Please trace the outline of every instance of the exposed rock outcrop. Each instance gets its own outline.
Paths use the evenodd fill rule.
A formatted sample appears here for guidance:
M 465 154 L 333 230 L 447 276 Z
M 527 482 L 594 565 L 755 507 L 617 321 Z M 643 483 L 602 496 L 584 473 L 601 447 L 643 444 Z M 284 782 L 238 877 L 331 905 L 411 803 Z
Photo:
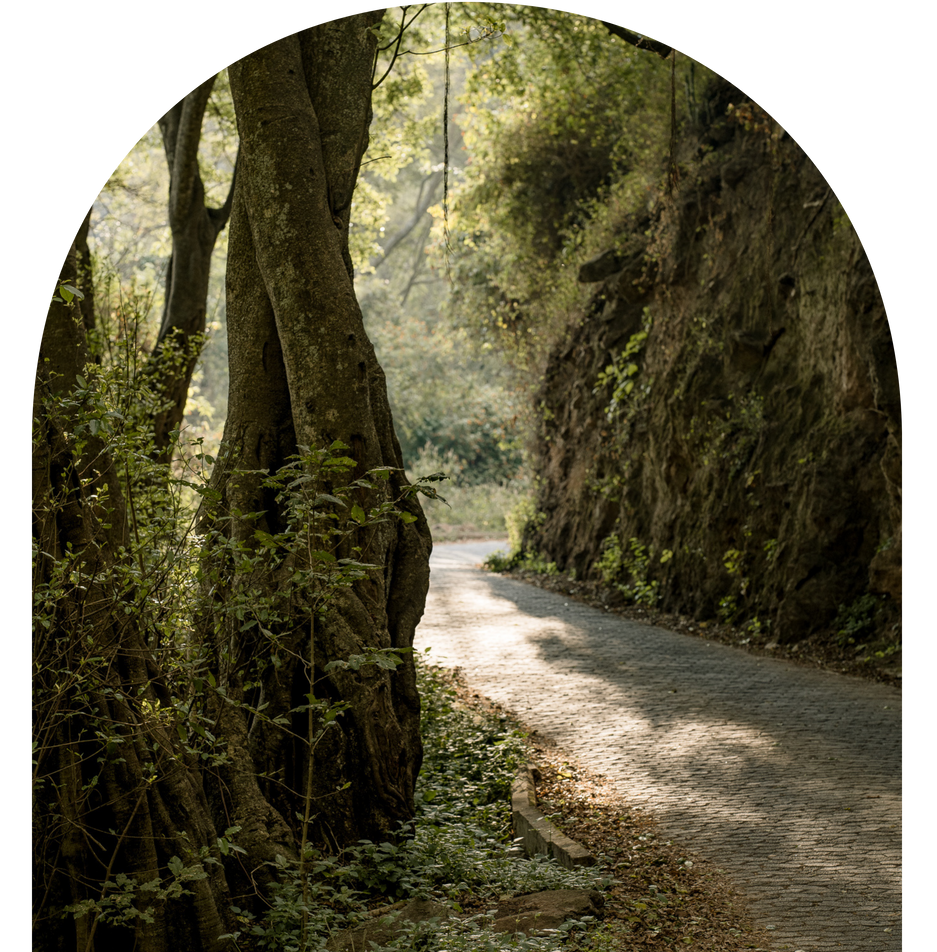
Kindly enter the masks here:
M 619 245 L 585 265 L 581 281 L 602 280 L 583 318 L 554 349 L 537 402 L 544 416 L 535 451 L 540 516 L 528 526 L 524 545 L 582 577 L 603 575 L 632 597 L 657 600 L 672 611 L 771 626 L 772 637 L 789 642 L 843 624 L 844 611 L 864 597 L 878 635 L 894 636 L 901 594 L 901 422 L 896 362 L 883 303 L 861 243 L 827 183 L 796 143 L 727 83 L 716 91 L 718 119 L 703 131 L 697 150 L 682 163 L 682 180 L 671 196 L 662 195 L 649 217 L 624 224 Z

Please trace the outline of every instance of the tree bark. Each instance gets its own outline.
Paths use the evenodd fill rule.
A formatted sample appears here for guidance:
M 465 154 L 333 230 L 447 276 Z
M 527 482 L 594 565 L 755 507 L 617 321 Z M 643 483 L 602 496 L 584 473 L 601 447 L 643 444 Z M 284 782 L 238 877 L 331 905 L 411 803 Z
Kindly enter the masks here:
M 605 21 L 601 21 L 610 34 L 618 37 L 627 43 L 639 49 L 652 51 L 665 60 L 670 54 L 673 48 L 648 37 L 637 34 L 619 25 Z
M 168 210 L 172 241 L 172 251 L 167 270 L 164 311 L 156 345 L 150 359 L 163 405 L 154 421 L 156 448 L 165 461 L 171 452 L 171 433 L 181 425 L 192 375 L 197 361 L 199 336 L 205 333 L 208 288 L 212 255 L 218 236 L 228 222 L 233 194 L 233 185 L 223 206 L 212 209 L 205 204 L 205 192 L 198 166 L 198 152 L 205 109 L 215 80 L 213 76 L 190 93 L 159 120 L 170 176 Z
M 345 18 L 278 41 L 232 65 L 229 71 L 241 143 L 241 164 L 235 191 L 227 274 L 230 382 L 225 454 L 216 466 L 214 484 L 220 495 L 216 516 L 262 511 L 259 523 L 236 518 L 219 524 L 230 540 L 251 546 L 255 529 L 279 532 L 285 515 L 263 485 L 258 470 L 275 471 L 302 447 L 323 448 L 341 440 L 357 464 L 352 479 L 380 465 L 395 467 L 389 480 L 359 498 L 364 509 L 400 495 L 407 486 L 387 400 L 385 380 L 365 332 L 353 285 L 347 234 L 351 200 L 368 135 L 374 37 L 368 31 L 383 15 L 379 11 Z M 218 644 L 219 678 L 229 697 L 268 704 L 263 720 L 236 704 L 227 705 L 228 731 L 249 740 L 250 757 L 230 767 L 216 793 L 218 807 L 237 820 L 260 814 L 275 832 L 256 831 L 253 844 L 239 841 L 260 860 L 287 823 L 298 833 L 294 817 L 301 810 L 310 752 L 303 721 L 292 718 L 293 736 L 271 726 L 268 718 L 287 715 L 310 688 L 303 661 L 314 650 L 315 694 L 350 706 L 317 745 L 312 772 L 316 839 L 339 846 L 363 837 L 385 838 L 414 813 L 413 791 L 422 755 L 419 734 L 419 700 L 411 655 L 393 672 L 371 668 L 325 671 L 326 664 L 372 648 L 410 650 L 428 586 L 429 532 L 418 503 L 404 501 L 415 522 L 394 521 L 362 529 L 353 540 L 365 550 L 362 558 L 381 567 L 352 587 L 335 592 L 324 617 L 292 619 L 280 668 L 269 668 L 247 689 L 242 672 L 271 650 L 261 637 L 226 626 L 224 651 Z M 238 581 L 218 587 L 230 595 Z
M 138 623 L 136 583 L 125 554 L 130 540 L 121 480 L 104 438 L 87 433 L 95 408 L 84 405 L 82 374 L 86 359 L 85 330 L 77 299 L 68 305 L 60 299 L 52 302 L 42 340 L 34 396 L 35 437 L 32 461 L 34 528 L 34 592 L 44 607 L 34 628 L 34 949 L 94 952 L 132 948 L 145 952 L 223 949 L 226 883 L 220 865 L 206 867 L 207 877 L 187 884 L 191 894 L 172 900 L 138 888 L 141 884 L 170 878 L 168 862 L 177 856 L 186 867 L 198 862 L 201 848 L 217 855 L 216 834 L 198 774 L 178 738 L 167 685 Z M 103 885 L 124 875 L 137 884 L 133 904 L 148 916 L 121 926 L 104 924 L 93 908 L 82 917 L 61 916 L 64 905 L 107 899 L 116 889 Z M 74 245 L 62 271 L 59 283 L 74 283 L 77 265 Z

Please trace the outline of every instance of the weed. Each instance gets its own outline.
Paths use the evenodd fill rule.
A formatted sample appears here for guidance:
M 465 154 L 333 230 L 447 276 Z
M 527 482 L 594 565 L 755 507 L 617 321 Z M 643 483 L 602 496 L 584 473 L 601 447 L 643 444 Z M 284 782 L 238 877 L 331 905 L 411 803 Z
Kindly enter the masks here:
M 642 329 L 630 336 L 628 342 L 615 360 L 599 373 L 593 392 L 594 395 L 607 386 L 612 385 L 613 391 L 605 410 L 606 417 L 610 422 L 618 415 L 635 388 L 635 378 L 639 371 L 639 366 L 636 360 L 645 346 L 652 324 L 652 319 L 649 308 L 644 307 Z
M 602 554 L 595 564 L 604 582 L 614 587 L 631 602 L 651 606 L 655 605 L 660 601 L 659 580 L 648 580 L 648 570 L 655 552 L 633 537 L 629 539 L 629 550 L 624 552 L 618 537 L 613 535 L 608 537 L 603 544 Z M 665 549 L 659 560 L 662 565 L 673 558 L 673 550 Z M 631 581 L 625 582 L 621 581 L 621 577 L 626 571 Z
M 740 610 L 734 595 L 727 595 L 720 598 L 718 609 L 718 614 L 721 620 L 724 624 L 731 625 Z
M 750 620 L 746 626 L 746 631 L 750 637 L 759 638 L 769 630 L 770 626 L 770 619 L 763 621 L 756 615 Z
M 541 554 L 521 551 L 510 554 L 498 552 L 490 554 L 484 561 L 484 567 L 491 571 L 500 572 L 519 570 L 542 575 L 550 576 L 559 574 L 557 564 L 548 560 Z
M 834 625 L 837 632 L 837 641 L 842 646 L 851 645 L 868 637 L 874 629 L 874 617 L 879 605 L 879 599 L 867 592 L 855 600 L 848 606 L 841 604 Z

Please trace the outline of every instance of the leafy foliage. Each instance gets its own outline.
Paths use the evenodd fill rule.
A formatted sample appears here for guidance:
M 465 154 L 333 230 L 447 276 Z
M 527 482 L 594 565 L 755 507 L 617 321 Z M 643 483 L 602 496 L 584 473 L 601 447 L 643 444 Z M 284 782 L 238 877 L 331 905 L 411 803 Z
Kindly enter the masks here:
M 122 810 L 127 830 L 149 791 L 181 769 L 215 769 L 229 760 L 226 738 L 219 733 L 219 709 L 233 702 L 249 710 L 256 721 L 291 734 L 312 752 L 346 706 L 317 697 L 310 664 L 305 699 L 286 714 L 270 711 L 260 696 L 241 701 L 228 696 L 218 664 L 252 681 L 296 651 L 294 633 L 326 610 L 336 593 L 378 569 L 366 560 L 369 533 L 392 518 L 412 523 L 417 517 L 397 504 L 416 492 L 437 499 L 432 479 L 407 487 L 402 498 L 363 504 L 370 490 L 390 480 L 387 466 L 350 479 L 356 464 L 338 441 L 325 449 L 306 449 L 276 472 L 258 474 L 282 518 L 274 531 L 259 525 L 260 513 L 227 512 L 211 524 L 199 518 L 198 503 L 217 503 L 220 492 L 208 480 L 213 458 L 196 442 L 171 473 L 154 460 L 152 378 L 140 369 L 136 344 L 144 316 L 130 299 L 110 315 L 121 332 L 116 343 L 109 337 L 68 390 L 49 387 L 37 409 L 37 448 L 52 433 L 52 487 L 36 499 L 36 516 L 42 525 L 79 527 L 82 544 L 56 550 L 54 537 L 34 539 L 34 792 L 43 804 L 35 861 L 38 875 L 55 866 L 48 854 L 76 834 L 95 837 L 102 878 L 63 910 L 78 919 L 91 916 L 90 935 L 98 926 L 127 927 L 151 920 L 154 905 L 192 895 L 189 885 L 209 877 L 206 867 L 242 851 L 231 828 L 210 847 L 165 857 L 142 877 L 113 867 L 124 837 L 113 830 L 110 862 L 100 843 L 108 809 Z M 367 665 L 394 671 L 401 651 L 367 649 L 324 666 L 357 671 Z M 249 537 L 235 540 L 220 529 L 232 519 L 254 528 Z M 297 825 L 304 846 L 311 819 L 309 786 Z M 128 760 L 139 766 L 138 786 L 115 784 Z M 62 738 L 67 738 L 73 762 L 62 768 Z M 120 674 L 127 663 L 137 665 L 132 685 Z M 297 716 L 308 719 L 305 735 L 295 733 Z M 306 876 L 302 902 L 310 902 Z
M 881 605 L 883 599 L 867 592 L 848 605 L 841 604 L 836 618 L 833 624 L 840 645 L 852 645 L 866 641 L 873 633 L 875 629 L 875 617 Z M 859 651 L 864 647 L 860 644 Z
M 658 579 L 649 578 L 654 552 L 636 538 L 629 539 L 627 552 L 616 535 L 607 537 L 603 545 L 602 555 L 596 563 L 596 568 L 605 582 L 612 585 L 630 602 L 652 606 L 658 602 L 660 597 L 660 583 Z M 664 550 L 657 564 L 664 564 L 674 556 L 672 550 Z M 627 573 L 628 581 L 622 580 Z
M 377 897 L 387 900 L 422 898 L 443 902 L 458 913 L 468 897 L 496 899 L 507 893 L 521 894 L 545 889 L 591 887 L 608 883 L 589 870 L 568 871 L 543 856 L 529 861 L 507 854 L 510 843 L 510 786 L 524 753 L 522 738 L 502 717 L 480 716 L 459 706 L 446 673 L 418 659 L 417 669 L 422 703 L 423 764 L 417 791 L 418 814 L 414 822 L 401 830 L 397 841 L 380 843 L 364 840 L 334 857 L 310 848 L 305 872 L 281 856 L 276 862 L 279 879 L 269 911 L 261 919 L 236 909 L 243 926 L 237 941 L 252 941 L 258 949 L 318 949 L 339 929 L 367 918 L 367 903 Z M 452 922 L 422 936 L 420 945 L 430 950 L 518 949 L 547 950 L 556 948 L 566 933 L 550 938 L 505 937 L 490 932 L 490 916 L 478 915 Z M 310 925 L 308 944 L 301 944 L 298 925 L 304 913 Z M 406 931 L 391 948 L 410 948 Z
M 592 254 L 606 250 L 615 238 L 615 219 L 642 210 L 660 173 L 667 140 L 665 103 L 669 84 L 668 70 L 659 58 L 622 46 L 596 21 L 555 11 L 515 6 L 504 46 L 498 55 L 477 64 L 464 99 L 465 136 L 473 155 L 456 206 L 457 305 L 462 319 L 496 345 L 511 349 L 515 360 L 542 354 L 573 314 L 583 292 L 576 282 L 579 264 Z

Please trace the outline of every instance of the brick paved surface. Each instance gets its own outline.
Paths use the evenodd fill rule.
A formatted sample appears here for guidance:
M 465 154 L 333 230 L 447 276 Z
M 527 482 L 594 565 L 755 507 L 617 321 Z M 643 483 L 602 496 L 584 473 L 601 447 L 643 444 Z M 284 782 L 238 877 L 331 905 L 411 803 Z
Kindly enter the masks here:
M 628 801 L 653 812 L 669 835 L 726 869 L 779 950 L 892 952 L 900 946 L 901 693 L 896 689 L 799 666 L 622 619 L 529 585 L 478 571 L 473 566 L 497 544 L 469 543 L 436 546 L 427 611 L 417 633 L 417 648 L 431 647 L 434 663 L 461 667 L 473 688 L 503 704 L 589 767 L 610 779 Z

